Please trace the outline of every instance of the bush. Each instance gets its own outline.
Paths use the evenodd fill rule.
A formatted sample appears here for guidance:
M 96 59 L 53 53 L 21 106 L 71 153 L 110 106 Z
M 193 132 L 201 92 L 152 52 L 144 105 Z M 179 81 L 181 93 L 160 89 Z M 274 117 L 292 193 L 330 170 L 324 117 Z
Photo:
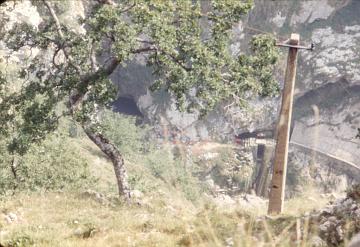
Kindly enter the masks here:
M 110 139 L 119 149 L 124 155 L 131 155 L 135 154 L 137 155 L 143 153 L 147 148 L 149 142 L 145 140 L 147 130 L 144 126 L 143 128 L 136 125 L 136 118 L 119 114 L 108 110 L 103 112 L 102 121 L 102 129 L 104 130 L 106 137 Z
M 12 157 L 2 150 L 6 158 L 0 161 L 0 194 L 5 194 L 9 191 L 18 190 L 36 191 L 39 190 L 63 190 L 68 188 L 75 189 L 86 186 L 90 181 L 90 171 L 87 163 L 83 158 L 79 157 L 77 150 L 73 148 L 68 138 L 61 136 L 51 136 L 44 141 L 41 145 L 34 145 L 24 157 L 16 157 L 17 161 L 16 172 L 16 179 L 10 167 Z
M 185 167 L 185 162 L 179 157 L 177 158 L 173 156 L 171 152 L 165 149 L 161 149 L 159 150 L 154 150 L 152 153 L 145 156 L 145 164 L 150 170 L 153 176 L 160 179 L 167 184 L 182 192 L 184 194 L 185 198 L 191 201 L 195 201 L 200 198 L 201 191 L 205 189 L 201 186 L 201 182 L 193 174 L 193 167 Z
M 251 186 L 251 180 L 253 179 L 255 172 L 255 165 L 253 160 L 248 157 L 246 151 L 231 149 L 233 148 L 223 148 L 216 151 L 218 154 L 215 158 L 209 159 L 202 157 L 196 161 L 197 167 L 197 173 L 199 177 L 204 177 L 210 176 L 216 185 L 220 186 L 220 188 L 225 189 L 230 193 L 234 193 L 245 192 L 249 190 Z

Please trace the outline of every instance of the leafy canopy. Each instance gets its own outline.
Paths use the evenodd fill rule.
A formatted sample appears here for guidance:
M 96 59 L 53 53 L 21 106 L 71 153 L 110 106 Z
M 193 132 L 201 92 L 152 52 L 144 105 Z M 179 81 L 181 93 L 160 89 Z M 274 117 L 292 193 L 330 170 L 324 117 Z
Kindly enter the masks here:
M 17 24 L 5 37 L 8 47 L 14 51 L 24 47 L 41 50 L 34 57 L 30 65 L 24 65 L 19 75 L 24 81 L 21 90 L 12 93 L 4 92 L 6 81 L 0 78 L 1 85 L 0 122 L 3 126 L 16 123 L 18 134 L 13 137 L 9 146 L 12 151 L 24 153 L 32 142 L 40 141 L 49 132 L 54 130 L 61 115 L 70 115 L 81 124 L 92 126 L 95 130 L 100 131 L 96 114 L 101 107 L 107 106 L 116 97 L 116 89 L 109 79 L 109 75 L 119 66 L 125 66 L 136 56 L 142 55 L 152 69 L 157 79 L 150 88 L 154 90 L 165 89 L 175 98 L 180 109 L 198 109 L 204 114 L 219 102 L 230 98 L 240 103 L 249 95 L 270 96 L 278 92 L 278 86 L 272 77 L 273 67 L 277 59 L 277 54 L 272 37 L 258 36 L 251 41 L 251 54 L 233 54 L 230 47 L 234 27 L 251 8 L 251 1 L 229 0 L 213 0 L 209 1 L 179 0 L 168 1 L 158 0 L 122 0 L 115 3 L 108 0 L 103 3 L 89 3 L 89 10 L 86 14 L 86 18 L 79 20 L 79 24 L 84 30 L 80 32 L 62 24 L 57 15 L 63 3 L 59 1 L 38 1 L 34 2 L 42 14 L 43 22 L 36 28 L 23 23 Z M 62 102 L 67 102 L 67 111 L 61 113 L 55 109 Z M 6 134 L 7 128 L 1 130 Z

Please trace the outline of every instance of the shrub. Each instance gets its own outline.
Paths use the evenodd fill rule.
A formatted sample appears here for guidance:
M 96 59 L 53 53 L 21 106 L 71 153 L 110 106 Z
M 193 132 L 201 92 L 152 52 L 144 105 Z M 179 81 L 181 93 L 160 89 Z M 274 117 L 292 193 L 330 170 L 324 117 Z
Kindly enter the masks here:
M 121 152 L 125 155 L 141 154 L 145 150 L 148 143 L 145 139 L 147 130 L 145 127 L 141 127 L 136 125 L 136 118 L 134 117 L 127 116 L 107 110 L 102 113 L 102 128 L 104 131 L 106 136 L 118 147 Z
M 153 176 L 160 179 L 171 186 L 180 191 L 184 194 L 185 198 L 191 201 L 195 201 L 200 198 L 200 193 L 204 189 L 200 182 L 198 178 L 193 175 L 193 167 L 185 167 L 185 161 L 180 157 L 174 157 L 172 153 L 164 148 L 159 150 L 155 150 L 145 156 L 145 164 L 150 170 Z
M 34 145 L 24 157 L 16 157 L 17 161 L 16 172 L 16 179 L 10 167 L 11 157 L 7 154 L 5 159 L 0 160 L 0 194 L 4 194 L 15 189 L 20 190 L 34 191 L 41 190 L 61 190 L 69 188 L 76 189 L 87 185 L 90 181 L 90 173 L 87 162 L 83 158 L 79 157 L 77 150 L 72 146 L 69 139 L 63 136 L 51 136 L 44 141 L 41 145 Z

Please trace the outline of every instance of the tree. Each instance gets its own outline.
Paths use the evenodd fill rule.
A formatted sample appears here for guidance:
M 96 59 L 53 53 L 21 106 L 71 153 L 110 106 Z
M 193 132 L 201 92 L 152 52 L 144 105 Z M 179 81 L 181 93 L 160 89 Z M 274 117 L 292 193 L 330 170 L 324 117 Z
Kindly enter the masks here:
M 248 94 L 266 96 L 275 94 L 279 87 L 272 77 L 273 67 L 277 59 L 277 52 L 274 46 L 274 40 L 268 36 L 258 36 L 251 41 L 252 54 L 232 54 L 230 49 L 232 29 L 251 8 L 251 1 L 227 0 L 209 0 L 209 11 L 203 10 L 202 1 L 184 0 L 165 1 L 157 0 L 152 1 L 144 0 L 98 1 L 89 5 L 89 10 L 85 19 L 78 21 L 86 31 L 82 33 L 77 32 L 60 22 L 57 13 L 60 3 L 51 1 L 33 1 L 42 14 L 43 22 L 37 29 L 22 23 L 17 25 L 5 37 L 8 47 L 14 51 L 24 47 L 41 49 L 30 65 L 23 67 L 19 76 L 25 81 L 21 89 L 10 94 L 1 95 L 2 99 L 0 106 L 1 116 L 0 123 L 4 126 L 16 119 L 18 134 L 12 138 L 9 148 L 10 152 L 24 153 L 33 142 L 41 141 L 48 133 L 54 130 L 61 115 L 66 114 L 70 116 L 80 124 L 86 134 L 112 162 L 116 177 L 120 196 L 130 200 L 130 192 L 122 154 L 103 133 L 98 115 L 98 110 L 109 105 L 116 96 L 116 89 L 108 78 L 118 66 L 125 66 L 138 54 L 142 53 L 158 78 L 151 87 L 152 90 L 166 90 L 176 99 L 179 109 L 186 110 L 198 109 L 203 116 L 219 102 L 229 98 L 243 105 Z M 59 114 L 56 107 L 66 101 L 67 111 Z M 6 80 L 2 80 L 2 85 L 6 85 Z M 195 95 L 190 92 L 195 90 Z

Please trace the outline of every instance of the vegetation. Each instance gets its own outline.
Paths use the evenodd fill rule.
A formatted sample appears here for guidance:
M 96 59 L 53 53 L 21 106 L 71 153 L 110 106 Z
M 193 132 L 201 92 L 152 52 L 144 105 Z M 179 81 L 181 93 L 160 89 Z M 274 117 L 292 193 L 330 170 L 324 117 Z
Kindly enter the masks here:
M 208 196 L 212 192 L 194 174 L 207 170 L 200 151 L 192 157 L 195 164 L 191 167 L 186 166 L 185 153 L 180 143 L 177 149 L 182 150 L 175 154 L 169 144 L 158 147 L 146 142 L 146 127 L 133 125 L 136 119 L 108 111 L 104 113 L 106 136 L 112 136 L 120 149 L 122 144 L 128 147 L 126 153 L 130 185 L 137 191 L 136 201 L 139 203 L 128 206 L 116 197 L 116 185 L 112 178 L 109 162 L 93 143 L 88 141 L 81 129 L 76 137 L 71 137 L 67 131 L 72 124 L 67 121 L 60 125 L 59 136 L 50 136 L 42 144 L 32 147 L 24 157 L 19 174 L 23 169 L 31 172 L 24 182 L 19 184 L 15 194 L 0 198 L 0 243 L 4 246 L 137 246 L 174 246 L 222 246 L 232 242 L 237 246 L 250 246 L 275 243 L 279 246 L 291 246 L 293 231 L 287 230 L 289 225 L 294 225 L 296 215 L 303 211 L 299 199 L 288 202 L 293 211 L 287 212 L 284 220 L 270 220 L 266 223 L 257 220 L 266 211 L 264 207 L 259 210 L 215 204 Z M 211 162 L 221 164 L 221 160 L 229 160 L 229 155 L 233 155 L 226 146 L 217 148 L 216 152 L 220 152 L 220 157 Z M 86 176 L 75 183 L 70 181 L 72 177 L 78 176 L 78 167 L 81 163 L 88 164 L 84 167 Z M 307 204 L 308 209 L 320 207 L 319 200 L 313 205 Z M 116 136 L 126 136 L 125 142 L 117 142 Z M 49 181 L 45 173 L 52 175 L 51 186 L 47 187 Z M 74 163 L 80 151 L 83 159 Z M 39 165 L 45 154 L 49 155 L 43 164 Z M 15 215 L 13 221 L 8 221 L 9 215 Z M 302 241 L 305 247 L 310 238 Z M 46 153 L 39 151 L 45 148 L 48 148 Z M 114 123 L 121 123 L 121 127 L 117 127 Z M 6 181 L 13 181 L 12 176 Z
M 0 218 L 0 232 L 2 232 L 0 243 L 6 246 L 10 246 L 14 243 L 23 241 L 25 246 L 89 246 L 216 246 L 225 246 L 232 243 L 236 246 L 293 246 L 297 234 L 307 237 L 298 239 L 300 246 L 312 246 L 312 238 L 315 233 L 299 215 L 303 210 L 304 202 L 307 198 L 289 200 L 286 207 L 293 210 L 277 218 L 266 218 L 262 216 L 266 211 L 265 207 L 258 211 L 227 205 L 215 205 L 212 201 L 201 196 L 196 199 L 197 203 L 187 200 L 178 187 L 161 178 L 155 176 L 150 179 L 159 185 L 153 191 L 148 191 L 141 198 L 140 205 L 124 205 L 111 194 L 105 194 L 102 200 L 84 193 L 71 192 L 63 193 L 50 192 L 45 195 L 36 193 L 24 194 L 18 194 L 5 201 L 0 201 L 0 206 L 4 215 L 17 214 L 17 220 L 9 224 L 4 218 Z M 306 203 L 307 211 L 321 206 L 318 200 L 312 204 Z M 296 224 L 300 224 L 300 233 L 297 233 Z
M 0 195 L 12 194 L 16 191 L 62 190 L 75 190 L 88 187 L 92 178 L 91 177 L 87 161 L 78 155 L 79 150 L 75 150 L 69 139 L 60 136 L 52 135 L 47 138 L 41 145 L 32 146 L 29 150 L 27 154 L 21 157 L 7 157 L 6 152 L 0 155 L 4 158 L 0 162 Z M 8 163 L 12 164 L 11 168 Z
M 91 6 L 84 19 L 77 23 L 85 29 L 81 33 L 61 22 L 58 16 L 61 12 L 63 3 L 43 0 L 36 3 L 44 21 L 37 28 L 24 23 L 18 23 L 6 34 L 5 39 L 8 48 L 15 52 L 24 47 L 41 50 L 31 59 L 31 64 L 25 63 L 18 74 L 24 82 L 19 90 L 10 90 L 8 79 L 1 75 L 1 115 L 2 134 L 8 138 L 8 149 L 11 155 L 24 155 L 33 143 L 39 142 L 56 129 L 60 118 L 64 115 L 69 116 L 81 126 L 86 134 L 112 162 L 117 181 L 119 194 L 129 201 L 131 195 L 122 154 L 109 138 L 105 137 L 98 113 L 116 97 L 116 90 L 109 77 L 118 66 L 126 66 L 135 55 L 144 54 L 148 64 L 159 79 L 151 86 L 152 90 L 166 89 L 176 100 L 180 109 L 199 109 L 202 115 L 214 107 L 217 102 L 231 98 L 240 104 L 246 103 L 245 95 L 249 94 L 266 96 L 275 94 L 279 88 L 272 78 L 272 68 L 278 56 L 272 38 L 267 36 L 256 37 L 251 43 L 253 53 L 249 55 L 241 54 L 231 54 L 230 48 L 232 28 L 251 7 L 250 1 L 232 1 L 215 0 L 210 2 L 209 11 L 202 10 L 201 1 L 125 1 L 101 1 Z M 66 101 L 66 110 L 58 112 L 57 107 Z M 12 135 L 9 131 L 11 127 L 16 129 L 16 134 Z M 195 97 L 190 91 L 196 87 Z M 204 26 L 203 21 L 209 24 Z

